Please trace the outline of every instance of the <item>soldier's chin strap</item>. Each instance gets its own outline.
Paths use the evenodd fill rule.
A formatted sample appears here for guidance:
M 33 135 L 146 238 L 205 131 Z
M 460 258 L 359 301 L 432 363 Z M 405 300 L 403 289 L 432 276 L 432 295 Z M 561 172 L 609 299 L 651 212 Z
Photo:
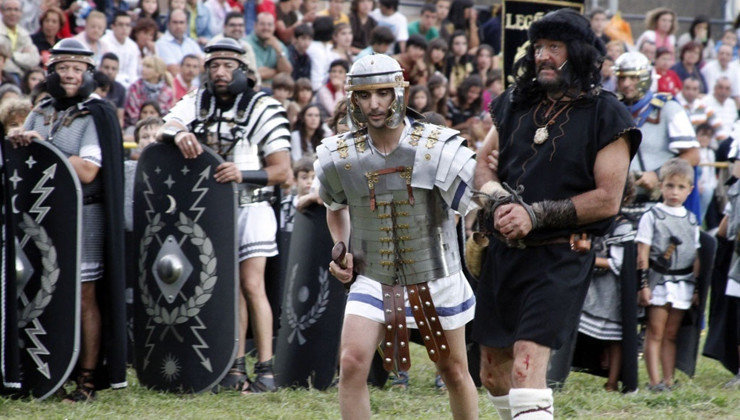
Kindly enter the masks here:
M 245 170 L 241 171 L 242 179 L 242 183 L 246 183 L 255 185 L 266 186 L 268 183 L 268 173 L 264 170 Z

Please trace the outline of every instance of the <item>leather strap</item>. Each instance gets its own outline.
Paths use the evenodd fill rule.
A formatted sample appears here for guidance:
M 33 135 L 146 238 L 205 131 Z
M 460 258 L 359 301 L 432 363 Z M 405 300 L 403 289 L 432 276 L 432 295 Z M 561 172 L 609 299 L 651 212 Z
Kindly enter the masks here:
M 425 282 L 412 285 L 407 285 L 409 300 L 413 314 L 422 337 L 430 359 L 436 363 L 440 357 L 448 357 L 450 353 L 449 346 L 430 293 L 428 284 Z
M 386 371 L 409 370 L 411 365 L 409 352 L 408 333 L 406 322 L 404 295 L 404 289 L 402 285 L 390 285 L 382 284 L 383 302 L 383 310 L 385 318 L 385 334 L 383 342 L 380 347 L 383 358 L 383 366 Z

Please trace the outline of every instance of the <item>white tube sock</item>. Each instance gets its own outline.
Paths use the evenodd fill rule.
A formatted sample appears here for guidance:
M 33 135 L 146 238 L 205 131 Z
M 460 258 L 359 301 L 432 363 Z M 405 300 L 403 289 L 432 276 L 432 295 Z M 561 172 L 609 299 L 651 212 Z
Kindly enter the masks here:
M 512 418 L 508 395 L 498 396 L 493 396 L 490 392 L 486 392 L 489 399 L 493 404 L 502 420 L 511 420 Z
M 512 388 L 509 394 L 509 402 L 511 410 L 512 418 L 518 420 L 552 420 L 554 411 L 552 389 Z

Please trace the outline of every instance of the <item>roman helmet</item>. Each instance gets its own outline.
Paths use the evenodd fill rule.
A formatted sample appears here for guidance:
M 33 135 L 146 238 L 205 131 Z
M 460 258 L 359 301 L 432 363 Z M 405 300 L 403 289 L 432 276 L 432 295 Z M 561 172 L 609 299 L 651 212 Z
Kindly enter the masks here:
M 355 102 L 354 98 L 355 92 L 359 91 L 392 88 L 395 95 L 388 112 L 385 122 L 387 127 L 396 128 L 401 124 L 406 114 L 406 101 L 408 97 L 409 82 L 404 80 L 402 68 L 396 60 L 384 54 L 372 54 L 361 58 L 353 64 L 347 76 L 347 93 L 349 122 L 351 130 L 364 125 L 368 120 Z
M 616 77 L 635 76 L 639 78 L 637 85 L 638 94 L 637 101 L 644 96 L 650 88 L 652 81 L 652 67 L 648 58 L 640 52 L 627 52 L 618 57 L 613 67 L 614 73 Z
M 96 84 L 93 78 L 93 72 L 95 68 L 94 53 L 79 41 L 71 38 L 67 38 L 60 41 L 55 44 L 50 51 L 51 54 L 48 63 L 49 74 L 46 82 L 48 91 L 53 98 L 58 99 L 66 97 L 66 93 L 61 85 L 61 79 L 59 74 L 55 70 L 56 65 L 62 62 L 74 61 L 83 63 L 89 66 L 83 76 L 82 83 L 79 88 L 77 96 L 85 98 L 95 90 Z
M 227 85 L 228 90 L 232 95 L 236 95 L 254 87 L 255 81 L 253 77 L 248 77 L 250 70 L 244 56 L 246 52 L 239 42 L 231 38 L 226 37 L 209 42 L 204 49 L 205 54 L 205 68 L 208 79 L 205 86 L 213 93 L 213 86 L 208 69 L 209 62 L 216 59 L 231 59 L 239 62 L 239 67 L 233 71 L 231 82 Z

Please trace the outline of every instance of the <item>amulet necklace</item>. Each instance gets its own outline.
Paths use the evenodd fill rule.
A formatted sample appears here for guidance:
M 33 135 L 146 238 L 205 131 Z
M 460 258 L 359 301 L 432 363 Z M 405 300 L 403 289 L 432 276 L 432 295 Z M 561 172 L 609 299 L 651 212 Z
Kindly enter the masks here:
M 537 114 L 539 110 L 542 103 L 539 103 L 533 114 L 533 121 L 536 127 L 538 127 L 535 132 L 533 139 L 533 142 L 538 145 L 543 144 L 549 137 L 548 126 L 554 124 L 555 120 L 563 111 L 569 107 L 568 103 L 559 110 L 548 120 L 543 124 L 539 124 L 537 121 Z M 549 116 L 553 109 L 560 101 L 555 101 L 549 107 L 545 114 L 545 119 Z

